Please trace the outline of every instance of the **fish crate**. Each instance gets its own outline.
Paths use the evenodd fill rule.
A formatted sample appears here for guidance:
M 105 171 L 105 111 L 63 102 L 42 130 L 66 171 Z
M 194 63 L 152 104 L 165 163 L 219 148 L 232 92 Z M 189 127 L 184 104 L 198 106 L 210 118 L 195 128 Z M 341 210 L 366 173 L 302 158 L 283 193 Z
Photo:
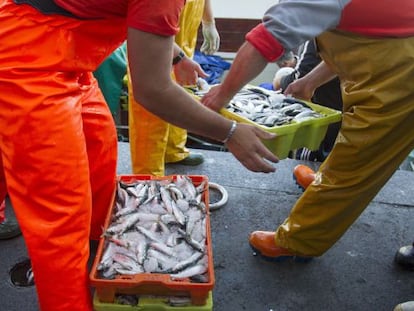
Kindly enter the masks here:
M 209 213 L 209 199 L 208 180 L 207 176 L 199 175 L 184 175 L 190 178 L 195 187 L 204 184 L 201 199 L 205 206 L 205 250 L 207 258 L 207 272 L 204 273 L 205 279 L 201 282 L 196 282 L 188 278 L 182 278 L 178 279 L 174 278 L 169 273 L 150 273 L 124 274 L 118 275 L 112 279 L 101 278 L 98 269 L 107 241 L 103 235 L 100 239 L 96 255 L 93 262 L 89 276 L 91 286 L 95 288 L 96 302 L 113 304 L 115 300 L 116 295 L 139 295 L 187 297 L 191 299 L 192 306 L 203 306 L 209 303 L 209 297 L 210 293 L 213 289 L 215 281 L 212 248 L 211 231 Z M 178 175 L 172 175 L 160 177 L 156 177 L 151 175 L 120 175 L 118 178 L 117 188 L 119 182 L 130 183 L 136 181 L 146 181 L 150 180 L 161 181 L 176 181 Z M 108 211 L 104 226 L 104 232 L 112 222 L 115 209 L 117 196 L 115 194 L 113 201 Z M 147 308 L 145 310 L 158 310 L 160 309 Z M 185 310 L 193 310 L 191 309 L 182 309 Z
M 100 302 L 95 292 L 93 303 L 94 311 L 213 311 L 213 302 L 212 293 L 210 290 L 206 303 L 203 305 L 193 305 L 189 304 L 183 305 L 172 305 L 170 302 L 170 297 L 139 296 L 137 298 L 138 302 L 136 305 L 132 305 L 116 303 L 106 303 Z
M 331 123 L 335 123 L 341 121 L 341 112 L 333 109 L 309 102 L 305 102 L 311 109 L 322 114 L 322 117 L 303 120 L 299 122 L 294 122 L 284 125 L 269 127 L 259 124 L 244 117 L 236 113 L 229 111 L 225 108 L 221 109 L 220 113 L 227 118 L 242 123 L 252 124 L 268 132 L 276 134 L 275 138 L 268 140 L 263 140 L 264 145 L 280 159 L 284 159 L 288 157 L 290 151 L 300 148 L 305 147 L 311 150 L 317 150 L 319 146 L 326 134 L 328 127 Z

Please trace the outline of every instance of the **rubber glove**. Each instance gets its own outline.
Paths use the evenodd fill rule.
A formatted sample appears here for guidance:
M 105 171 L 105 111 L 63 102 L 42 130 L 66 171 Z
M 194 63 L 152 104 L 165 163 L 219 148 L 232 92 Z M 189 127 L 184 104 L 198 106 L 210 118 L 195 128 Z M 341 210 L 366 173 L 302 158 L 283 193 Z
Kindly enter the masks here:
M 219 34 L 216 27 L 215 22 L 202 22 L 202 32 L 204 41 L 200 49 L 202 53 L 209 55 L 213 54 L 218 51 L 220 43 L 220 39 Z

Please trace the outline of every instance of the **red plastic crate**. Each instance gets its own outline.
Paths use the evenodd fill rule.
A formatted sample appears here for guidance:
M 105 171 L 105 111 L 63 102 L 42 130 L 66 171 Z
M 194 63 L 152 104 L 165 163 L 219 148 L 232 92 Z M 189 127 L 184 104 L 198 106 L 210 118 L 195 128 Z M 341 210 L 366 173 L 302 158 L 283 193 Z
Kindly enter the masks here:
M 122 294 L 172 296 L 182 296 L 191 297 L 192 305 L 205 305 L 215 282 L 213 260 L 210 222 L 209 213 L 209 205 L 208 178 L 202 175 L 187 175 L 196 187 L 204 181 L 206 186 L 202 199 L 206 206 L 207 211 L 206 220 L 206 246 L 208 262 L 208 271 L 207 269 L 208 282 L 204 283 L 196 283 L 192 282 L 188 279 L 178 280 L 173 280 L 169 274 L 149 273 L 143 273 L 132 275 L 122 275 L 112 280 L 99 278 L 97 268 L 103 254 L 105 243 L 105 237 L 100 239 L 97 251 L 89 277 L 91 285 L 96 289 L 96 295 L 100 302 L 109 303 L 113 303 L 116 294 Z M 125 182 L 131 182 L 137 180 L 160 180 L 171 179 L 175 180 L 177 175 L 161 177 L 155 177 L 151 175 L 122 175 L 117 178 Z M 105 223 L 105 230 L 110 224 L 116 197 L 114 195 L 114 199 L 108 212 Z

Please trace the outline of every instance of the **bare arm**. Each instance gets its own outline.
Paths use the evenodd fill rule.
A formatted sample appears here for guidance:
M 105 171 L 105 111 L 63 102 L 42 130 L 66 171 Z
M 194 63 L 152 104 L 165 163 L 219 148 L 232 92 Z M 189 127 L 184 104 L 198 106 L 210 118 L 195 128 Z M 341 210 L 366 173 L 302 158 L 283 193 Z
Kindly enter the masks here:
M 226 106 L 227 104 L 241 88 L 260 74 L 269 62 L 249 43 L 245 42 L 238 51 L 227 76 L 220 85 L 211 89 L 210 92 L 203 97 L 202 102 L 205 106 L 217 111 Z
M 159 36 L 133 29 L 129 29 L 128 38 L 128 51 L 129 63 L 131 71 L 133 90 L 134 95 L 137 101 L 141 103 L 149 110 L 167 121 L 182 127 L 188 127 L 191 131 L 207 133 L 214 139 L 221 140 L 225 138 L 230 126 L 230 121 L 221 118 L 215 114 L 208 113 L 203 108 L 172 80 L 170 75 L 172 68 L 172 58 L 173 37 L 167 37 Z M 183 118 L 182 115 L 186 116 L 191 114 L 192 118 Z M 214 123 L 214 127 L 205 125 Z M 204 118 L 208 122 L 201 122 Z
M 130 28 L 128 32 L 128 55 L 133 87 L 133 93 L 137 102 L 141 103 L 148 110 L 166 121 L 200 135 L 221 141 L 225 140 L 232 125 L 231 121 L 201 105 L 176 83 L 171 79 L 172 59 L 174 38 L 159 36 Z M 239 124 L 232 137 L 227 143 L 228 148 L 239 161 L 247 168 L 253 171 L 270 172 L 276 170 L 267 160 L 274 162 L 279 161 L 262 143 L 259 139 L 268 139 L 274 136 L 255 127 L 247 125 Z
M 211 1 L 209 0 L 205 0 L 204 9 L 202 19 L 203 22 L 208 23 L 215 22 L 212 8 Z

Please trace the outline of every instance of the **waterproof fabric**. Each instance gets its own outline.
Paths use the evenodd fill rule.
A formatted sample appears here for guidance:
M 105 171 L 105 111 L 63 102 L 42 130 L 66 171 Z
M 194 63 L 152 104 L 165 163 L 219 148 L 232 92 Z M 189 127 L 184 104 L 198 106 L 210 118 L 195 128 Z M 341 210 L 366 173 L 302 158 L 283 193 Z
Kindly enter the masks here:
M 330 154 L 320 167 L 315 180 L 301 196 L 282 225 L 276 231 L 275 240 L 278 245 L 299 254 L 313 256 L 323 255 L 345 232 L 350 227 L 393 174 L 414 147 L 414 130 L 412 123 L 414 116 L 414 91 L 412 85 L 414 78 L 414 37 L 407 38 L 379 39 L 356 36 L 339 32 L 327 32 L 316 38 L 322 57 L 339 76 L 342 84 L 343 98 L 343 121 L 337 140 Z
M 5 219 L 5 206 L 4 201 L 6 197 L 6 186 L 4 174 L 4 171 L 0 169 L 0 223 L 4 221 Z M 0 168 L 4 167 L 3 166 L 2 156 L 3 158 L 3 156 L 0 147 Z
M 114 51 L 99 67 L 94 73 L 95 77 L 98 81 L 99 86 L 102 92 L 114 118 L 118 117 L 120 106 L 120 97 L 122 92 L 123 84 L 123 80 L 127 72 L 127 64 L 126 45 L 125 41 L 121 46 Z
M 181 48 L 188 57 L 193 57 L 197 41 L 198 30 L 200 26 L 202 19 L 204 10 L 205 0 L 187 0 L 183 10 L 180 16 L 179 32 L 175 35 L 175 41 Z
M 41 14 L 29 5 L 16 5 L 10 0 L 0 0 L 0 147 L 2 162 L 0 177 L 0 196 L 8 192 L 25 240 L 35 276 L 40 311 L 92 311 L 91 293 L 89 288 L 87 264 L 89 253 L 89 238 L 97 239 L 102 231 L 102 227 L 115 187 L 117 151 L 117 139 L 115 125 L 107 105 L 92 73 L 105 58 L 125 40 L 126 28 L 120 19 L 109 20 L 82 21 L 58 15 L 48 16 Z
M 314 40 L 311 40 L 305 44 L 303 53 L 299 59 L 299 63 L 294 72 L 281 78 L 280 85 L 283 92 L 286 89 L 290 83 L 304 76 L 308 73 L 321 62 L 321 59 L 316 48 L 316 44 Z M 342 109 L 342 97 L 341 93 L 340 82 L 338 78 L 335 78 L 317 88 L 314 93 L 311 99 L 312 102 L 326 107 L 341 111 Z M 324 160 L 331 150 L 334 144 L 342 122 L 337 122 L 328 125 L 328 128 L 326 134 L 319 147 L 314 153 L 317 160 L 323 162 Z
M 5 201 L 3 200 L 1 201 L 0 202 L 0 223 L 2 223 L 5 219 Z
M 151 174 L 157 176 L 161 176 L 165 175 L 165 163 L 176 162 L 185 159 L 189 154 L 189 150 L 185 147 L 187 139 L 187 131 L 178 127 L 172 125 L 152 114 L 133 99 L 131 80 L 128 78 L 129 100 L 129 136 L 133 174 Z M 204 9 L 204 0 L 192 0 L 186 2 L 182 13 L 180 16 L 180 31 L 175 37 L 176 42 L 190 58 L 193 56 L 197 41 L 197 33 L 202 17 Z

